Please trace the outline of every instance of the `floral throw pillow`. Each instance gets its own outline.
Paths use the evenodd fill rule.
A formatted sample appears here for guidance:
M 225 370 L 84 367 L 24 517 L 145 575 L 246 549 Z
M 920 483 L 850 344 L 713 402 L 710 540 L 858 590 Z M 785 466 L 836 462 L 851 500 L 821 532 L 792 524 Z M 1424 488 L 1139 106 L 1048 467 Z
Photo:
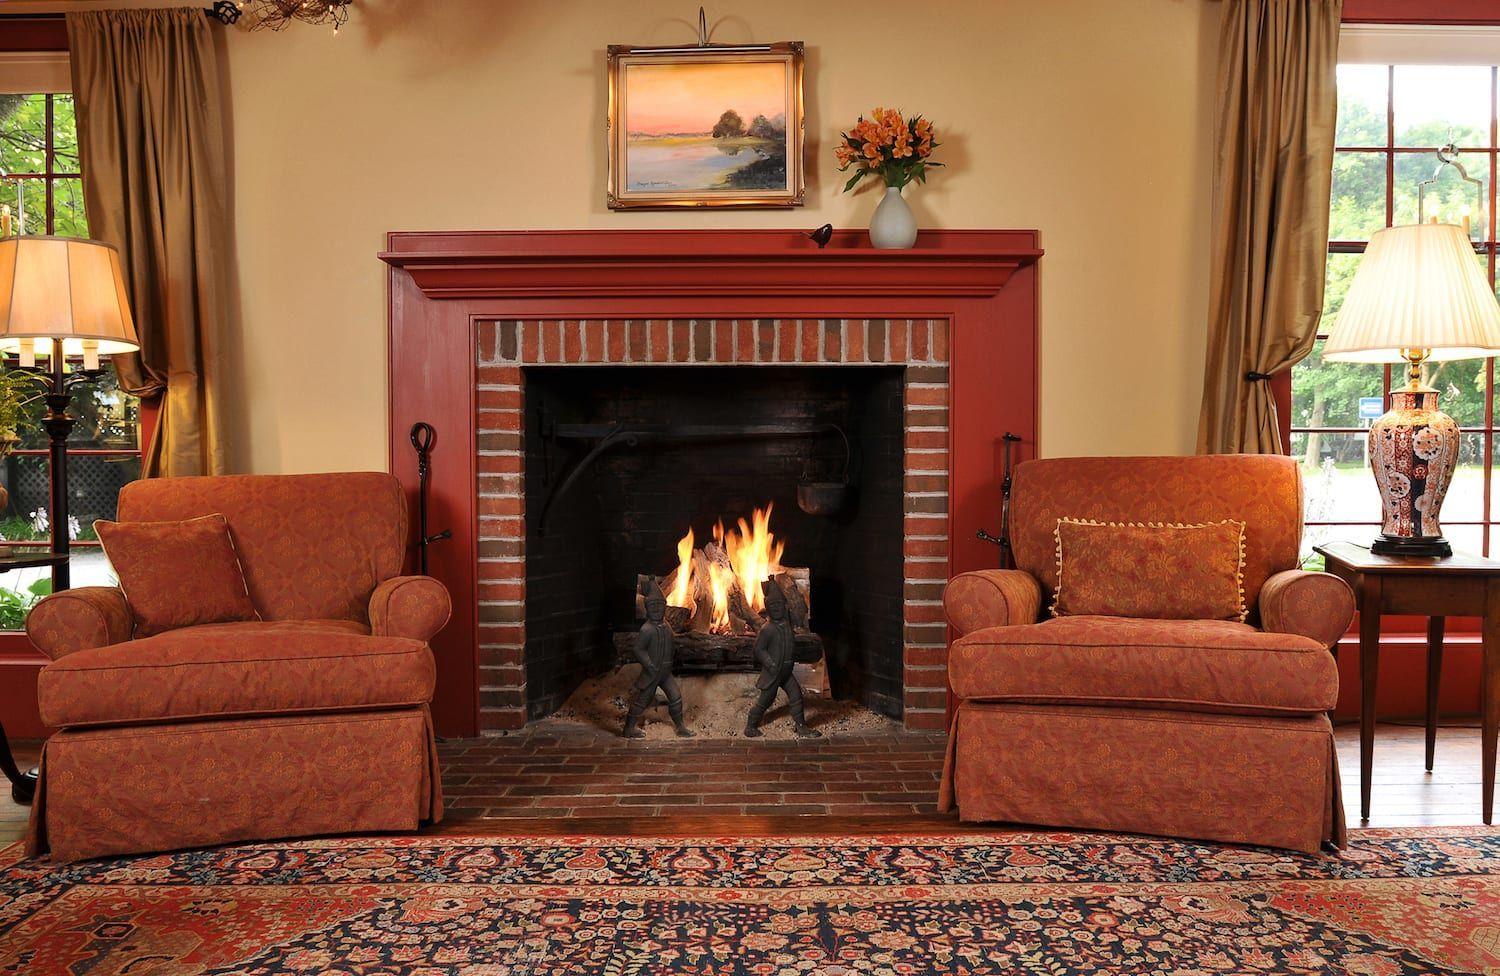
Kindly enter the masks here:
M 1247 611 L 1243 588 L 1245 522 L 1230 520 L 1201 524 L 1104 522 L 1060 517 L 1055 528 L 1057 574 L 1053 615 L 1101 615 L 1163 619 L 1220 619 L 1244 621 Z
M 95 528 L 135 621 L 135 637 L 146 637 L 169 630 L 203 624 L 261 619 L 250 599 L 242 570 L 225 518 L 218 514 L 180 521 L 160 522 L 130 522 L 96 521 Z

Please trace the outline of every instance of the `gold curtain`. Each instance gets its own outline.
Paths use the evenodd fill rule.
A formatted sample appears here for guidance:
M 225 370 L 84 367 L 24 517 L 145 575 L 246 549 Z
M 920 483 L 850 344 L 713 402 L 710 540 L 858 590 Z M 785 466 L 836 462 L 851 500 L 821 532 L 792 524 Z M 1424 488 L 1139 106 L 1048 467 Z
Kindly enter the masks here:
M 1336 67 L 1342 0 L 1224 0 L 1219 48 L 1218 115 L 1216 120 L 1209 330 L 1198 444 L 1199 453 L 1281 453 L 1283 448 L 1268 378 L 1289 369 L 1312 350 L 1322 309 L 1336 109 Z
M 85 200 L 92 235 L 120 248 L 142 352 L 114 358 L 122 387 L 139 397 L 161 396 L 159 426 L 143 462 L 147 476 L 220 474 L 225 468 L 218 398 L 218 351 L 226 325 L 228 274 L 225 138 L 219 114 L 220 69 L 207 18 L 199 8 L 91 11 L 67 14 Z

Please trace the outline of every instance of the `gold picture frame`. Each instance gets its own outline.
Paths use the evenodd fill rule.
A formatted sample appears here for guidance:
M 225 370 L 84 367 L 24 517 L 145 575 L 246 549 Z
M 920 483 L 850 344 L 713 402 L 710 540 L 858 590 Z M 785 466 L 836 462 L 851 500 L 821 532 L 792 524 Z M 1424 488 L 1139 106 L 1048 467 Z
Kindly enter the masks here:
M 608 205 L 611 210 L 705 208 L 788 208 L 802 206 L 805 200 L 803 87 L 804 43 L 795 41 L 763 45 L 710 45 L 651 49 L 612 44 L 608 49 Z

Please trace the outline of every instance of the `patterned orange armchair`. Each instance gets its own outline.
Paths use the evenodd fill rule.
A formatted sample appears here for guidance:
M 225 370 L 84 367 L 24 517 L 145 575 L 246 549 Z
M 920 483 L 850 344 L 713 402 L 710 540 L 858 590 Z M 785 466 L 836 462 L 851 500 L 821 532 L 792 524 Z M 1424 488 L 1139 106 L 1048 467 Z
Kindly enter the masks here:
M 1295 462 L 1282 456 L 1039 459 L 1018 465 L 1013 481 L 1011 540 L 1017 569 L 965 573 L 950 581 L 943 599 L 953 635 L 947 666 L 955 705 L 939 805 L 969 821 L 1006 821 L 1252 843 L 1315 852 L 1326 839 L 1343 844 L 1344 824 L 1333 735 L 1328 715 L 1338 695 L 1337 671 L 1329 647 L 1346 631 L 1355 609 L 1351 592 L 1336 576 L 1299 571 L 1303 484 Z M 1053 606 L 1065 566 L 1058 520 L 1165 527 L 1243 524 L 1238 572 L 1240 615 L 1222 619 L 1174 619 L 1173 607 L 1198 599 L 1205 584 L 1165 577 L 1143 556 L 1118 580 L 1122 603 L 1162 604 L 1162 614 L 1130 616 L 1084 612 L 1053 617 Z M 1068 557 L 1108 563 L 1114 554 L 1083 549 Z
M 410 830 L 441 817 L 439 776 L 430 712 L 436 670 L 427 641 L 447 622 L 451 602 L 443 585 L 429 577 L 401 576 L 408 538 L 406 497 L 394 476 L 378 473 L 159 479 L 132 483 L 121 491 L 117 510 L 122 523 L 161 523 L 223 515 L 256 619 L 185 626 L 143 637 L 121 589 L 85 587 L 47 597 L 29 615 L 28 636 L 51 659 L 37 682 L 41 719 L 59 730 L 45 744 L 27 852 L 50 853 L 56 861 L 277 837 L 380 830 Z M 177 565 L 173 572 L 193 575 L 194 565 Z

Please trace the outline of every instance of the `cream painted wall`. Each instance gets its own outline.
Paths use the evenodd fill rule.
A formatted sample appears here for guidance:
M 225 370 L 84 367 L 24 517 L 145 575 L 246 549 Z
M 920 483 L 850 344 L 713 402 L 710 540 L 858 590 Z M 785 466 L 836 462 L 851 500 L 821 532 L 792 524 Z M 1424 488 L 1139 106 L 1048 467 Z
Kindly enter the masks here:
M 922 112 L 938 124 L 946 169 L 910 196 L 924 226 L 1040 228 L 1046 253 L 1042 266 L 1041 440 L 1044 454 L 1189 452 L 1194 448 L 1204 350 L 1214 42 L 1219 4 L 1201 0 L 979 0 L 929 3 L 768 0 L 710 12 L 715 42 L 798 39 L 807 42 L 809 203 L 801 212 L 614 215 L 604 207 L 604 48 L 607 43 L 676 44 L 694 38 L 693 5 L 676 0 L 361 0 L 342 34 L 298 25 L 279 34 L 227 31 L 239 269 L 243 296 L 243 335 L 236 338 L 230 388 L 243 405 L 234 422 L 232 456 L 237 471 L 282 472 L 385 467 L 385 267 L 375 258 L 387 230 L 864 225 L 877 194 L 840 195 L 828 140 L 875 104 Z M 11 3 L 11 10 L 151 5 Z

